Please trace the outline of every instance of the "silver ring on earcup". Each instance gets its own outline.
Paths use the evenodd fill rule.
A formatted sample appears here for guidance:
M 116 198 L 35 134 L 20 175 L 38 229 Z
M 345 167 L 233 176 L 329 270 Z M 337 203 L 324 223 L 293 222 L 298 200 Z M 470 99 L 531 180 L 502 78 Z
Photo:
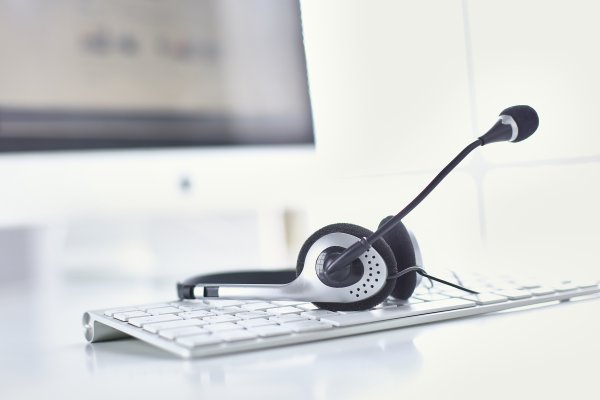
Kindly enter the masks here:
M 344 287 L 345 291 L 354 296 L 343 302 L 313 302 L 317 307 L 334 311 L 352 311 L 365 310 L 373 307 L 385 300 L 390 294 L 394 288 L 395 280 L 377 278 L 376 273 L 370 278 L 369 273 L 374 273 L 369 268 L 374 265 L 368 263 L 374 259 L 365 253 L 359 258 L 364 270 L 364 275 L 357 285 Z M 322 253 L 324 249 L 336 246 L 347 248 L 348 244 L 336 242 L 336 234 L 344 234 L 337 237 L 347 237 L 351 234 L 354 242 L 373 233 L 368 229 L 352 224 L 339 223 L 326 226 L 315 232 L 306 240 L 299 253 L 296 270 L 298 276 L 307 268 L 318 269 L 318 254 Z M 373 252 L 379 257 L 384 265 L 380 265 L 379 268 L 384 268 L 386 277 L 397 272 L 395 257 L 389 245 L 383 240 L 379 240 L 372 247 Z M 371 279 L 379 279 L 378 291 L 371 287 L 371 282 L 366 279 Z M 368 289 L 366 293 L 362 293 L 356 298 L 355 289 Z M 322 238 L 326 238 L 326 247 L 323 247 L 324 242 Z M 327 288 L 331 290 L 337 288 Z

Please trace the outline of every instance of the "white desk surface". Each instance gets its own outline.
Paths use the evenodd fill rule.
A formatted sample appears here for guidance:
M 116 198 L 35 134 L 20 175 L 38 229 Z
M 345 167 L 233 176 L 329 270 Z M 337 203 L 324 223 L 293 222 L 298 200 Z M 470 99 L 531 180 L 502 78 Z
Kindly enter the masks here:
M 139 399 L 267 399 L 345 399 L 456 398 L 499 399 L 600 398 L 600 299 L 563 303 L 546 307 L 501 313 L 309 344 L 203 359 L 184 360 L 132 339 L 92 344 L 84 342 L 81 327 L 81 315 L 85 310 L 168 300 L 174 297 L 174 286 L 127 283 L 105 283 L 63 282 L 43 288 L 13 286 L 0 288 L 0 399 L 134 398 Z

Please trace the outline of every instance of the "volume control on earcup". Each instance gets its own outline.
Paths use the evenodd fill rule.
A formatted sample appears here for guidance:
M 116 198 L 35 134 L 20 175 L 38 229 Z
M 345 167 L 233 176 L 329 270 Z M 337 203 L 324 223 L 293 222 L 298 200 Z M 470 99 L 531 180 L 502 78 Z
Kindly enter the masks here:
M 397 264 L 398 272 L 405 269 L 416 265 L 415 251 L 408 231 L 401 221 L 397 226 L 383 236 L 389 246 L 394 254 Z M 417 276 L 416 272 L 411 272 L 395 280 L 397 281 L 391 295 L 396 298 L 401 299 L 408 299 L 413 293 L 415 289 L 417 281 Z M 380 227 L 393 217 L 390 216 L 383 219 L 379 225 Z
M 365 228 L 355 225 L 343 223 L 339 223 L 326 226 L 315 232 L 306 240 L 299 253 L 296 270 L 298 276 L 302 272 L 304 268 L 315 268 L 319 275 L 319 265 L 304 265 L 309 251 L 315 242 L 321 238 L 327 235 L 338 232 L 349 234 L 359 239 L 368 236 L 373 233 Z M 387 281 L 383 287 L 377 292 L 364 299 L 355 302 L 343 303 L 336 303 L 314 302 L 317 307 L 334 311 L 352 311 L 365 310 L 373 307 L 380 303 L 388 297 L 394 288 L 395 280 L 392 279 Z M 349 282 L 355 279 L 355 274 L 369 274 L 369 264 L 360 264 L 362 261 L 357 260 L 358 264 L 350 266 L 346 274 L 338 277 L 334 276 L 326 277 L 332 281 L 328 284 L 333 287 L 337 286 L 341 284 L 345 285 L 346 279 Z M 382 240 L 380 240 L 373 245 L 373 249 L 381 256 L 386 265 L 388 276 L 397 273 L 395 257 L 389 245 Z M 331 246 L 331 252 L 340 252 L 344 249 L 336 249 L 336 246 Z

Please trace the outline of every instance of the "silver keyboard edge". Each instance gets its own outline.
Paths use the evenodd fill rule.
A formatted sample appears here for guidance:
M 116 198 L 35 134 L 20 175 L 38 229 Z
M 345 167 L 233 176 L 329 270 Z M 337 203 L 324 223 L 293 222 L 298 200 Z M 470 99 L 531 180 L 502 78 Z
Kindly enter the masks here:
M 272 337 L 264 339 L 259 338 L 241 342 L 228 343 L 211 346 L 189 349 L 163 339 L 156 335 L 146 332 L 141 329 L 103 315 L 104 309 L 86 312 L 89 319 L 87 323 L 91 325 L 95 336 L 98 329 L 102 330 L 104 326 L 111 328 L 117 332 L 110 332 L 106 334 L 107 339 L 114 339 L 130 336 L 141 340 L 184 358 L 204 357 L 290 345 L 330 339 L 392 329 L 466 317 L 481 314 L 490 313 L 549 302 L 562 301 L 572 298 L 592 295 L 600 293 L 600 287 L 593 287 L 564 292 L 518 300 L 510 300 L 506 302 L 488 305 L 472 306 L 455 310 L 437 312 L 376 322 L 372 322 L 345 327 L 336 327 L 330 330 L 301 333 L 294 333 L 289 335 Z M 95 337 L 89 342 L 93 343 L 103 341 Z

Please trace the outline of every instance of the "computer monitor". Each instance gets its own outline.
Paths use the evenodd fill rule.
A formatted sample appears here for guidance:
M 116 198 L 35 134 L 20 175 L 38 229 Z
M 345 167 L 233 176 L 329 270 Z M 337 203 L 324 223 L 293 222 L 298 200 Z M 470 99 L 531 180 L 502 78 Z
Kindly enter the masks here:
M 42 0 L 23 2 L 0 0 L 0 184 L 3 193 L 0 200 L 0 229 L 61 223 L 65 221 L 158 215 L 182 217 L 219 210 L 283 209 L 294 202 L 297 184 L 315 150 L 299 2 L 294 0 L 278 1 L 181 0 L 158 2 L 141 1 L 61 0 L 50 3 Z
M 110 158 L 106 176 L 95 176 L 96 181 L 107 181 L 128 175 L 126 167 L 116 172 L 114 163 L 149 158 L 168 168 L 166 158 L 192 158 L 195 163 L 202 164 L 206 147 L 219 153 L 219 157 L 248 157 L 253 152 L 262 157 L 272 153 L 267 147 L 312 148 L 314 142 L 298 1 L 198 1 L 152 2 L 133 0 L 122 2 L 63 0 L 51 4 L 41 1 L 22 2 L 0 1 L 0 47 L 4 56 L 0 68 L 0 158 L 5 163 L 3 185 L 16 193 L 20 184 L 35 192 L 36 179 L 44 183 L 67 178 L 47 173 L 42 161 L 48 161 L 50 170 L 58 163 L 75 160 L 69 168 L 86 169 L 80 162 L 95 163 Z M 30 176 L 19 176 L 27 164 L 37 166 Z M 29 202 L 17 197 L 15 207 L 22 207 Z M 21 214 L 5 208 L 0 213 Z M 135 149 L 132 157 L 122 149 Z M 254 168 L 251 158 L 245 168 Z M 250 153 L 239 150 L 252 146 Z M 270 169 L 254 171 L 267 174 Z M 183 186 L 191 177 L 184 176 Z M 38 200 L 52 194 L 43 193 Z M 16 186 L 6 180 L 17 180 Z M 140 149 L 155 149 L 144 153 Z

